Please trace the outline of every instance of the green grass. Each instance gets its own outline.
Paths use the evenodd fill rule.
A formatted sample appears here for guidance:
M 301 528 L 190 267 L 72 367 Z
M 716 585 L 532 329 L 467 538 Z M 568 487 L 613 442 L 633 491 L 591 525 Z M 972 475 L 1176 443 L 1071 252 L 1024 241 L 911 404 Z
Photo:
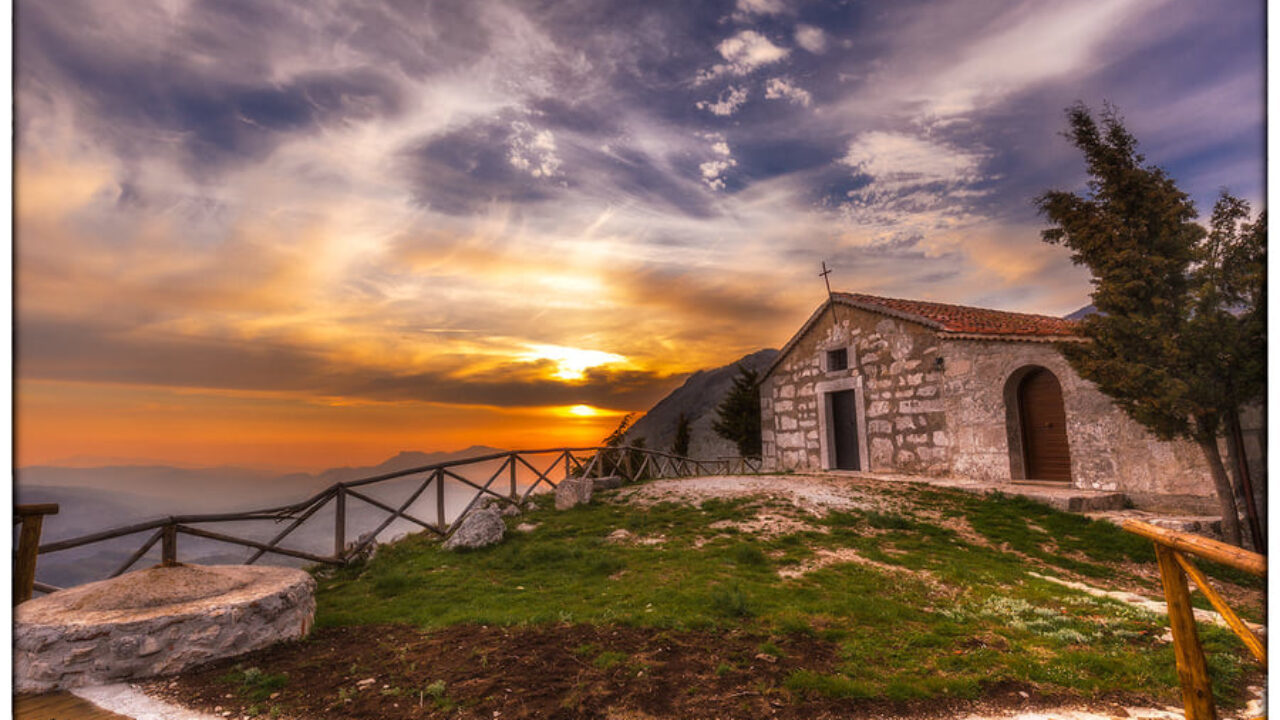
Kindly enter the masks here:
M 870 697 L 900 700 L 935 697 L 977 697 L 987 685 L 1003 681 L 1034 683 L 1048 690 L 1090 696 L 1118 690 L 1154 695 L 1176 704 L 1178 694 L 1172 647 L 1157 640 L 1163 632 L 1161 618 L 1032 577 L 1028 572 L 1080 575 L 1101 586 L 1123 575 L 1119 563 L 1152 563 L 1150 544 L 1104 522 L 1096 522 L 1015 497 L 981 497 L 939 490 L 903 490 L 895 498 L 902 507 L 894 512 L 831 512 L 815 529 L 766 539 L 710 525 L 752 519 L 760 509 L 806 517 L 800 512 L 764 499 L 711 500 L 698 505 L 665 503 L 644 507 L 602 501 L 556 513 L 545 499 L 516 521 L 541 523 L 533 533 L 510 533 L 500 545 L 462 554 L 443 551 L 435 541 L 421 534 L 382 548 L 368 565 L 348 567 L 319 582 L 317 622 L 321 625 L 409 622 L 428 628 L 459 624 L 593 623 L 688 629 L 747 630 L 769 637 L 806 636 L 836 642 L 840 659 L 835 672 L 795 671 L 782 686 L 794 696 Z M 1238 641 L 1214 627 L 1203 631 L 1221 704 L 1238 704 L 1246 670 Z M 819 550 L 843 550 L 902 570 L 890 571 L 860 563 L 834 563 L 792 579 L 782 579 L 776 571 L 814 559 Z M 583 661 L 607 670 L 626 660 L 592 645 L 576 649 Z M 611 543 L 605 537 L 620 526 L 642 537 L 663 536 L 661 544 Z M 987 543 L 973 544 L 940 523 L 944 519 L 965 520 Z M 737 673 L 735 666 L 721 662 L 717 675 Z

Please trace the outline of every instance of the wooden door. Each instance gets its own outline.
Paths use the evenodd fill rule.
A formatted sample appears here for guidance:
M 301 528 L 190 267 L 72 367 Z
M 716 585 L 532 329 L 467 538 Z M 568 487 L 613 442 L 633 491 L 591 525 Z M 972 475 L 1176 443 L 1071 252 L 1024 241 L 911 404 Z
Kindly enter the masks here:
M 1070 458 L 1066 428 L 1066 418 L 1061 388 L 1055 376 L 1047 370 L 1042 368 L 1033 371 L 1025 377 L 1019 387 L 1018 399 L 1021 420 L 1026 479 L 1071 482 Z
M 854 390 L 847 390 L 829 394 L 831 411 L 830 417 L 835 458 L 835 469 L 860 470 L 856 420 L 856 394 Z

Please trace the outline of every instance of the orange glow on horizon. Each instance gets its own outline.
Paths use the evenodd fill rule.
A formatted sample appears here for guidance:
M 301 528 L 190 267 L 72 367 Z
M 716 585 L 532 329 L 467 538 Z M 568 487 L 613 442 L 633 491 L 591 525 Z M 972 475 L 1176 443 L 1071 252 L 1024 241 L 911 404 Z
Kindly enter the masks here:
M 272 396 L 183 391 L 155 388 L 30 381 L 19 386 L 16 432 L 16 467 L 48 464 L 82 466 L 133 464 L 166 464 L 178 466 L 213 466 L 228 465 L 314 472 L 332 467 L 376 465 L 402 451 L 455 451 L 478 444 L 506 449 L 596 445 L 615 427 L 619 412 L 588 406 L 529 408 L 500 408 L 408 402 L 333 404 Z

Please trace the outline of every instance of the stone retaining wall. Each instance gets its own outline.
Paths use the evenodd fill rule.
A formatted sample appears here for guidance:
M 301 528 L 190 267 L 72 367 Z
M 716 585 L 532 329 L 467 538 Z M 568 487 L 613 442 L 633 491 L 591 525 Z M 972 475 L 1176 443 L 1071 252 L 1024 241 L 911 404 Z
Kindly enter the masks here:
M 234 656 L 281 641 L 305 636 L 313 625 L 315 580 L 299 569 L 259 566 L 180 566 L 176 568 L 152 568 L 58 592 L 23 603 L 15 609 L 14 676 L 16 693 L 32 693 L 174 673 L 217 658 Z M 156 604 L 146 598 L 134 602 L 142 593 L 158 598 L 191 588 L 196 596 L 210 575 L 226 590 L 211 597 L 179 598 L 180 602 Z M 188 569 L 184 576 L 169 572 Z

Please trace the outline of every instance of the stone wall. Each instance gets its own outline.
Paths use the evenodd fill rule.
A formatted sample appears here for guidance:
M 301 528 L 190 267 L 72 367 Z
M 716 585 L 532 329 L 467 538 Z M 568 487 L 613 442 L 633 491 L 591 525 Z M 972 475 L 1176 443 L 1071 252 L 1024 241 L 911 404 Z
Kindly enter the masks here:
M 922 474 L 948 473 L 951 442 L 941 395 L 942 375 L 937 368 L 938 340 L 934 332 L 920 325 L 841 305 L 836 307 L 834 324 L 829 307 L 790 350 L 761 386 L 763 456 L 766 469 L 823 469 L 832 466 L 823 394 L 852 388 L 858 393 L 866 444 L 860 453 L 865 460 L 864 469 Z M 826 351 L 848 348 L 849 368 L 833 372 L 825 369 Z
M 1010 445 L 1018 442 L 1008 405 L 1015 373 L 1029 366 L 1043 367 L 1054 374 L 1062 388 L 1071 461 L 1072 485 L 1080 488 L 1123 491 L 1142 505 L 1156 496 L 1180 496 L 1195 505 L 1194 498 L 1211 499 L 1214 491 L 1200 448 L 1188 441 L 1163 442 L 1128 417 L 1092 384 L 1079 377 L 1051 343 L 943 339 L 940 345 L 945 365 L 944 404 L 955 431 L 951 470 L 955 475 L 996 482 L 1019 476 L 1020 462 Z

